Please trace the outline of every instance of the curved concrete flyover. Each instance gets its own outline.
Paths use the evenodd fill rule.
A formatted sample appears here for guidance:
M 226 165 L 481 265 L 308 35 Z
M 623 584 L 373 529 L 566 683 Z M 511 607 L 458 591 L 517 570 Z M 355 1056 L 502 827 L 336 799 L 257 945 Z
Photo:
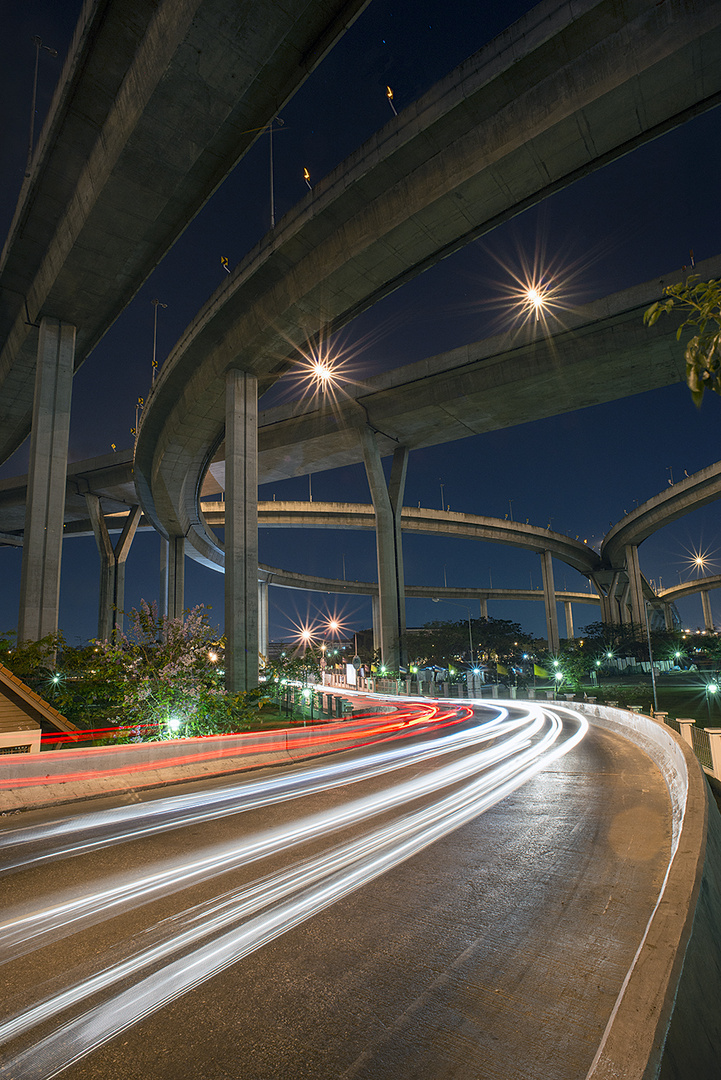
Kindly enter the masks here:
M 667 589 L 660 589 L 657 594 L 659 598 L 672 601 L 680 598 L 721 588 L 721 575 L 710 575 L 706 577 L 699 578 L 673 586 Z
M 402 507 L 401 521 L 402 531 L 466 538 L 520 547 L 540 554 L 547 552 L 588 577 L 598 563 L 598 554 L 582 542 L 541 527 L 482 516 L 420 508 Z M 372 505 L 341 503 L 260 501 L 258 505 L 259 528 L 296 528 L 375 529 L 375 513 Z M 209 526 L 225 522 L 225 504 L 202 503 L 202 513 Z
M 637 547 L 653 533 L 685 515 L 718 499 L 721 492 L 721 461 L 689 476 L 648 500 L 629 513 L 609 531 L 602 544 L 600 555 L 602 566 L 596 577 L 608 594 L 603 599 L 610 602 L 615 596 L 620 583 L 623 595 L 618 602 L 622 618 L 626 605 L 630 611 L 632 621 L 641 624 L 645 621 L 645 604 L 654 597 L 653 591 L 641 574 Z M 702 594 L 705 622 L 708 629 L 713 627 L 707 590 L 699 589 Z M 607 603 L 604 618 L 612 622 L 615 604 Z M 671 628 L 668 602 L 665 607 L 667 627 Z M 666 590 L 667 595 L 674 590 Z
M 156 3 L 133 0 L 85 1 L 48 116 L 36 146 L 0 263 L 0 462 L 15 451 L 30 431 L 40 319 L 47 317 L 75 326 L 75 368 L 81 364 L 206 201 L 363 8 L 369 0 L 284 0 L 283 4 L 249 0 L 160 0 Z
M 637 546 L 655 532 L 685 515 L 717 500 L 721 494 L 721 462 L 717 462 L 675 483 L 660 493 L 640 505 L 615 525 L 604 538 L 601 549 L 601 559 L 605 564 L 616 565 L 623 560 L 626 546 Z
M 715 626 L 709 593 L 714 590 L 721 587 L 721 575 L 711 575 L 707 577 L 692 580 L 667 589 L 662 589 L 658 591 L 657 595 L 666 605 L 671 604 L 683 597 L 697 594 L 701 595 L 704 626 L 706 630 L 715 631 Z
M 254 432 L 255 379 L 262 393 L 295 361 L 306 340 L 339 328 L 380 298 L 455 250 L 576 179 L 721 101 L 721 8 L 694 0 L 678 12 L 671 0 L 639 0 L 631 14 L 612 0 L 584 0 L 583 4 L 547 1 L 535 8 L 402 113 L 323 181 L 243 260 L 190 325 L 166 362 L 143 413 L 136 453 L 136 477 L 144 510 L 165 536 L 187 536 L 203 555 L 213 546 L 198 518 L 197 497 L 204 473 L 224 434 L 227 378 L 244 403 L 232 405 L 239 437 L 246 419 Z M 584 388 L 579 388 L 576 407 L 583 402 Z

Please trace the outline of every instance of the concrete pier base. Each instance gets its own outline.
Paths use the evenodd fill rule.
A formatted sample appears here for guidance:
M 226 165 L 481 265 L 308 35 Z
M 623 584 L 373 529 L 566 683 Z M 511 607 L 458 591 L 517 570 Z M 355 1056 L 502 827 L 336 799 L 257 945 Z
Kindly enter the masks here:
M 87 492 L 85 498 L 101 561 L 99 598 L 98 639 L 108 640 L 122 633 L 123 622 L 125 572 L 126 560 L 142 514 L 140 506 L 131 507 L 127 517 L 117 544 L 113 547 L 102 511 L 99 497 Z

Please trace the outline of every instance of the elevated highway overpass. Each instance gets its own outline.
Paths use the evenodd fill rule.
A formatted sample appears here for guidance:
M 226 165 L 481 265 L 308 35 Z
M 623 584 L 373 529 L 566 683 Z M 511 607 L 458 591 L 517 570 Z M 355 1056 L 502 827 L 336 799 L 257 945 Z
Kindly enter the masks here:
M 36 146 L 0 260 L 0 462 L 14 452 L 30 432 L 38 346 L 38 325 L 44 317 L 75 327 L 72 367 L 78 368 L 211 195 L 355 18 L 369 0 L 324 0 L 323 4 L 292 0 L 279 4 L 250 0 L 240 7 L 235 0 L 104 0 L 85 0 L 48 116 Z
M 0 462 L 18 448 L 32 427 L 29 519 L 21 577 L 20 637 L 35 640 L 56 629 L 63 513 L 63 481 L 66 467 L 73 374 L 204 203 L 363 7 L 368 0 L 291 1 L 281 4 L 252 0 L 240 5 L 234 0 L 85 0 L 60 81 L 26 176 L 0 262 Z
M 298 361 L 300 351 L 343 325 L 415 275 L 528 206 L 721 100 L 721 11 L 701 3 L 677 16 L 671 3 L 640 3 L 631 15 L 606 0 L 590 1 L 582 7 L 543 2 L 407 109 L 313 189 L 241 263 L 191 323 L 169 357 L 143 413 L 136 450 L 136 478 L 144 511 L 174 545 L 187 540 L 212 560 L 218 548 L 199 520 L 198 499 L 204 474 L 225 435 L 226 493 L 235 513 L 226 523 L 226 609 L 229 615 L 229 686 L 251 685 L 257 676 L 244 666 L 256 633 L 254 607 L 246 586 L 254 577 L 256 515 L 246 496 L 257 485 L 257 397 Z M 392 531 L 405 469 L 399 443 L 394 492 L 381 494 L 380 447 L 362 412 L 358 418 L 364 460 L 375 481 L 386 522 L 381 563 L 389 568 L 389 599 L 381 601 L 384 651 L 394 657 L 401 628 L 399 603 L 390 586 L 401 576 Z M 554 377 L 547 393 L 555 394 L 559 380 Z
M 188 537 L 203 556 L 217 557 L 217 546 L 201 524 L 197 502 L 204 473 L 233 417 L 235 479 L 253 490 L 255 463 L 244 421 L 254 426 L 254 379 L 266 388 L 297 358 L 299 326 L 310 340 L 343 324 L 378 298 L 476 236 L 594 168 L 718 103 L 720 33 L 717 7 L 698 3 L 678 16 L 672 4 L 640 2 L 630 17 L 607 0 L 587 0 L 583 7 L 547 0 L 404 112 L 309 194 L 235 271 L 186 332 L 157 383 L 144 417 L 137 449 L 136 472 L 146 513 L 178 549 Z M 6 374 L 21 373 L 27 316 L 43 315 L 48 356 L 59 350 L 65 366 L 86 354 L 117 305 L 133 292 L 127 282 L 111 296 L 97 325 L 86 311 L 77 349 L 72 325 L 41 306 L 58 276 L 58 297 L 72 301 L 80 279 L 70 271 L 93 266 L 116 195 L 132 208 L 139 189 L 130 167 L 161 127 L 168 144 L 179 145 L 195 113 L 171 106 L 182 97 L 186 43 L 198 46 L 197 34 L 215 34 L 214 18 L 199 0 L 189 1 L 168 35 L 158 33 L 171 8 L 165 2 L 125 46 L 118 68 L 108 69 L 106 111 L 98 121 L 110 152 L 105 158 L 93 143 L 73 143 L 74 106 L 89 92 L 84 73 L 102 61 L 112 5 L 86 5 L 67 68 L 21 200 L 2 264 L 29 288 L 17 289 L 7 322 Z M 198 180 L 193 167 L 179 177 L 162 242 L 150 218 L 123 229 L 140 255 L 133 271 L 136 285 L 209 187 L 210 160 L 239 135 L 254 137 L 248 116 L 258 119 L 270 100 L 278 102 L 278 79 L 289 94 L 361 5 L 334 10 L 325 25 L 309 27 L 298 11 L 288 12 L 284 38 L 276 25 L 267 31 L 284 45 L 277 55 L 257 54 L 252 78 L 243 58 L 218 53 L 218 71 L 238 61 L 249 84 L 239 117 L 226 102 L 217 107 L 222 134 L 198 150 Z M 402 499 L 405 444 L 368 422 L 362 407 L 353 427 L 366 467 L 377 478 L 373 495 L 383 547 Z M 33 499 L 23 565 L 23 610 L 53 616 L 53 567 L 47 545 L 54 536 L 41 490 Z M 53 183 L 53 170 L 64 154 L 70 158 L 65 181 L 68 203 L 53 209 L 36 194 Z M 396 493 L 379 492 L 380 452 L 399 451 Z M 33 222 L 47 233 L 49 220 L 59 222 L 51 258 L 39 246 L 22 248 Z M 58 489 L 59 442 L 45 447 L 45 494 Z M 242 513 L 225 528 L 230 537 L 240 528 L 251 562 L 253 525 Z M 446 418 L 456 415 L 456 431 L 474 432 L 481 427 L 447 405 Z M 231 592 L 251 577 L 234 571 L 225 578 Z M 62 410 L 54 405 L 42 418 L 60 422 Z M 117 237 L 107 248 L 111 262 L 122 250 Z M 168 176 L 158 179 L 162 198 L 169 192 Z M 227 380 L 236 401 L 226 410 Z M 393 639 L 391 613 L 382 621 Z M 228 611 L 245 610 L 244 605 L 228 601 Z M 27 589 L 38 582 L 40 591 L 29 599 Z M 312 40 L 297 38 L 299 23 Z M 32 537 L 40 537 L 40 553 L 34 551 Z M 573 396 L 561 407 L 579 407 Z M 229 498 L 235 508 L 248 500 Z

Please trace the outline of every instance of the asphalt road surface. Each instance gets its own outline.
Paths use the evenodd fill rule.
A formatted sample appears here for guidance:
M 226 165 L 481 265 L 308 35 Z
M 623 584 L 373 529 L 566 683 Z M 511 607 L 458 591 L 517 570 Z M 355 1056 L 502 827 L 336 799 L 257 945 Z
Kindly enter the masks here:
M 202 782 L 123 800 L 79 803 L 72 810 L 26 814 L 6 822 L 0 936 L 3 1000 L 1 1077 L 50 1078 L 257 1080 L 309 1078 L 561 1080 L 585 1077 L 657 897 L 670 855 L 670 806 L 664 782 L 645 755 L 617 737 L 593 728 L 578 742 L 578 726 L 568 722 L 551 745 L 548 719 L 533 732 L 525 723 L 514 729 L 491 709 L 459 724 L 419 729 L 400 748 L 395 741 L 314 762 L 242 776 L 242 784 Z M 547 739 L 543 769 L 490 808 L 509 768 Z

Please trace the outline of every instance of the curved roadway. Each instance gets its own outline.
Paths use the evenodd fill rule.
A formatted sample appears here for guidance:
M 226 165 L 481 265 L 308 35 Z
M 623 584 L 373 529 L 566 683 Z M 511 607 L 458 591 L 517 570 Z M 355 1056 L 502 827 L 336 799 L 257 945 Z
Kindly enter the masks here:
M 439 729 L 418 727 L 410 739 L 343 754 L 328 762 L 258 772 L 249 780 L 186 785 L 158 798 L 146 793 L 124 806 L 105 802 L 12 824 L 0 837 L 6 867 L 24 852 L 26 862 L 5 879 L 6 902 L 0 933 L 4 986 L 13 1006 L 0 1027 L 6 1046 L 4 1071 L 18 1080 L 64 1074 L 71 1080 L 110 1075 L 157 1080 L 297 1077 L 396 1080 L 462 1076 L 575 1080 L 586 1075 L 653 909 L 670 855 L 671 812 L 666 786 L 643 752 L 598 728 L 483 814 L 481 791 L 498 765 L 476 756 L 499 753 L 501 743 L 521 737 L 509 761 L 519 760 L 533 715 L 547 717 L 531 742 L 553 729 L 553 710 L 510 708 L 520 726 L 514 734 L 496 708 L 479 710 L 480 730 L 467 722 Z M 567 714 L 562 740 L 577 730 L 578 718 Z M 438 839 L 426 847 L 424 831 L 438 828 Z
M 225 373 L 234 368 L 256 374 L 263 392 L 298 358 L 298 349 L 341 326 L 382 297 L 451 252 L 586 173 L 721 100 L 721 17 L 717 7 L 698 2 L 678 13 L 670 0 L 644 0 L 631 17 L 611 0 L 574 4 L 547 1 L 534 9 L 402 113 L 321 183 L 246 257 L 189 326 L 166 363 L 143 414 L 136 451 L 136 479 L 145 511 L 164 535 L 185 536 L 208 557 L 215 546 L 198 519 L 197 499 L 204 473 L 224 434 Z

